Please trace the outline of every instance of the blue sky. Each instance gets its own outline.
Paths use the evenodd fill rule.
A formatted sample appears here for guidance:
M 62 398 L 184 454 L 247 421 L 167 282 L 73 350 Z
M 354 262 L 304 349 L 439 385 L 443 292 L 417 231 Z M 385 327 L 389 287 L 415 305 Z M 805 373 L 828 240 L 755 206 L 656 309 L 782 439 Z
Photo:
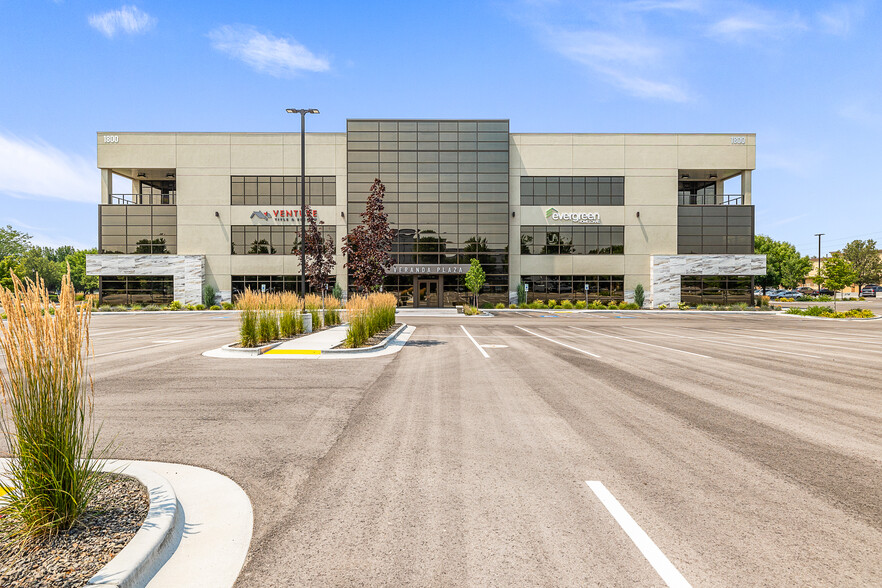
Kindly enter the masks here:
M 817 252 L 815 233 L 824 232 L 824 253 L 858 237 L 882 240 L 882 201 L 875 175 L 882 131 L 882 23 L 877 2 L 754 2 L 699 0 L 422 2 L 79 2 L 72 0 L 0 1 L 0 222 L 28 230 L 39 244 L 96 245 L 99 176 L 94 164 L 96 131 L 298 131 L 298 120 L 283 111 L 288 106 L 321 108 L 322 115 L 310 117 L 308 130 L 343 132 L 346 118 L 510 118 L 512 132 L 756 132 L 758 145 L 753 190 L 758 232 L 794 243 L 804 255 Z

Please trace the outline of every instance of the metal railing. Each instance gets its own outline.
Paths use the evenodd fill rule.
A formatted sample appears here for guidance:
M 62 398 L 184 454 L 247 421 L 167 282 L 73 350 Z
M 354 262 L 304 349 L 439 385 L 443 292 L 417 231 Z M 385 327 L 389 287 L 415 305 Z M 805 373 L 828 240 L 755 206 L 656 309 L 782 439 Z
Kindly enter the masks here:
M 679 195 L 679 205 L 744 205 L 744 197 L 742 194 L 728 195 L 723 194 L 707 195 L 696 195 L 692 194 L 683 195 Z
M 174 205 L 176 198 L 176 192 L 172 192 L 164 194 L 110 194 L 110 204 L 115 205 Z

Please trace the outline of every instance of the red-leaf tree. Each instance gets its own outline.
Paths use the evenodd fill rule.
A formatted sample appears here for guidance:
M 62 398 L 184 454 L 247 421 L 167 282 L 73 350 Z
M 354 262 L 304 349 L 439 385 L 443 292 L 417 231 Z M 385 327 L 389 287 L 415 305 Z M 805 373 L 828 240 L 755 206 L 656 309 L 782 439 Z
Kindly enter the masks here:
M 311 288 L 323 294 L 329 283 L 335 265 L 334 254 L 335 245 L 330 235 L 323 237 L 318 227 L 324 225 L 324 221 L 317 222 L 316 217 L 311 208 L 307 207 L 307 215 L 308 223 L 306 237 L 306 270 L 307 280 Z
M 388 216 L 384 211 L 384 203 L 385 187 L 378 178 L 374 180 L 366 206 L 366 210 L 361 214 L 362 220 L 361 224 L 354 227 L 344 238 L 343 253 L 347 255 L 346 267 L 350 270 L 355 288 L 363 293 L 378 289 L 382 284 L 388 269 L 393 265 L 394 261 L 390 254 L 394 233 L 388 222 Z

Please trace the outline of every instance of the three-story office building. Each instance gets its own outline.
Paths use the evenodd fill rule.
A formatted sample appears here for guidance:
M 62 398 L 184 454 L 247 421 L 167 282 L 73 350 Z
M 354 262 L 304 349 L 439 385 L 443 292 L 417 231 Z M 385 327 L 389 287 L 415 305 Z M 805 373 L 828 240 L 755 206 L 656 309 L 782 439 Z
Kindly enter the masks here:
M 521 281 L 529 287 L 529 298 L 631 300 L 636 284 L 642 284 L 653 307 L 680 302 L 730 303 L 751 301 L 753 276 L 765 273 L 765 257 L 753 254 L 754 218 L 750 175 L 755 166 L 755 134 L 510 134 L 508 120 L 348 120 L 346 133 L 307 133 L 305 203 L 337 246 L 335 281 L 346 290 L 349 282 L 341 249 L 343 236 L 360 222 L 372 182 L 378 177 L 386 187 L 385 208 L 396 234 L 391 253 L 396 264 L 389 269 L 384 288 L 395 293 L 403 306 L 452 306 L 465 300 L 464 274 L 472 257 L 480 260 L 487 276 L 481 300 L 508 303 Z M 199 303 L 203 284 L 211 284 L 226 301 L 247 288 L 264 291 L 300 288 L 300 133 L 98 133 L 98 165 L 102 173 L 98 255 L 88 256 L 87 272 L 100 276 L 101 299 L 108 303 Z M 113 175 L 132 179 L 131 194 L 114 192 Z M 741 176 L 739 194 L 724 194 L 724 181 Z

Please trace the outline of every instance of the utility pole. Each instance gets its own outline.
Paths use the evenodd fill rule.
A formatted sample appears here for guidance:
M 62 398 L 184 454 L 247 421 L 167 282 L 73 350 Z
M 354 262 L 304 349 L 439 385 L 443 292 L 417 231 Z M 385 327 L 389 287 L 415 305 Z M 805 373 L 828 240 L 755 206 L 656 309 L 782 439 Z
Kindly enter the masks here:
M 819 294 L 820 292 L 821 286 L 819 281 L 821 276 L 821 237 L 825 234 L 815 234 L 818 238 L 818 265 L 815 282 L 817 283 Z

